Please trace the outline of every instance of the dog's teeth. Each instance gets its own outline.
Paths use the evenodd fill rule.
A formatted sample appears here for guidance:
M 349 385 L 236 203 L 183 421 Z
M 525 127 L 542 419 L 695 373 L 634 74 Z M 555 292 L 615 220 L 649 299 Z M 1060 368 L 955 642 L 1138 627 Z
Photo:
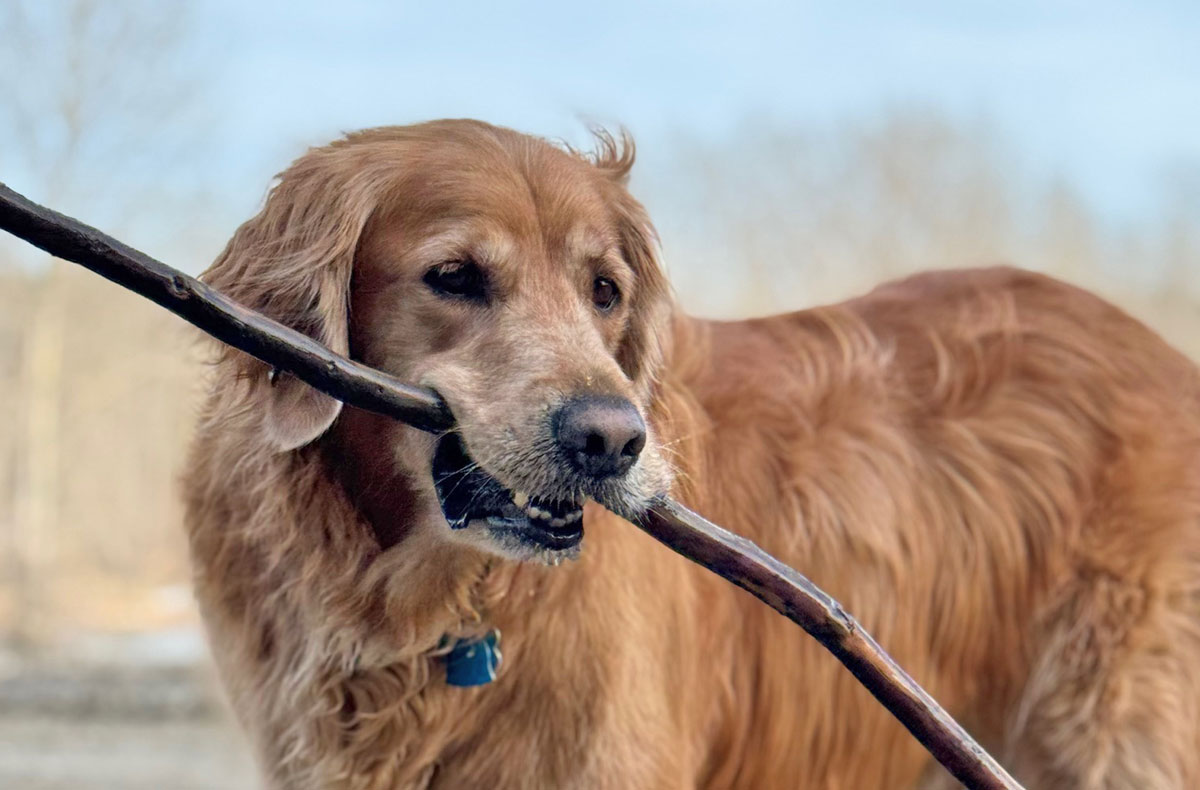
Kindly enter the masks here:
M 544 519 L 550 516 L 549 512 L 542 510 L 535 506 L 530 506 L 527 510 L 528 515 L 534 518 Z
M 529 497 L 526 493 L 518 491 L 512 494 L 512 500 L 518 508 L 524 508 L 527 503 L 528 503 Z
M 562 518 L 554 518 L 550 520 L 550 525 L 553 527 L 560 527 L 564 526 L 567 522 Z
M 578 520 L 582 517 L 582 511 L 576 510 L 569 513 L 564 517 L 566 522 L 570 523 L 574 522 Z

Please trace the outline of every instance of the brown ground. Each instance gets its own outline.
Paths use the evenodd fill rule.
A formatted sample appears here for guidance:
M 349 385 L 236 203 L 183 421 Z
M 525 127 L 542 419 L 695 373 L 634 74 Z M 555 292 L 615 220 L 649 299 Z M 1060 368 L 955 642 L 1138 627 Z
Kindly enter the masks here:
M 9 717 L 0 713 L 0 787 L 27 790 L 252 790 L 257 787 L 254 771 L 238 732 L 218 719 L 151 721 L 108 719 L 73 720 L 65 717 Z
M 37 790 L 251 790 L 258 786 L 247 746 L 219 700 L 211 672 L 202 661 L 173 664 L 74 665 L 61 661 L 6 664 L 0 677 L 0 789 Z

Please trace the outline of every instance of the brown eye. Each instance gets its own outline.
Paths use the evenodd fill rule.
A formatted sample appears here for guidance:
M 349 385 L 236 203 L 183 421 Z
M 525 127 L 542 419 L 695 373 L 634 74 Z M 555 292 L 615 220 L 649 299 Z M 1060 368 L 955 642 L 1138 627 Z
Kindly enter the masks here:
M 483 302 L 487 300 L 487 277 L 477 264 L 469 260 L 461 260 L 438 264 L 427 271 L 423 278 L 424 283 L 435 292 L 442 296 Z
M 611 279 L 604 277 L 598 277 L 594 280 L 593 287 L 593 301 L 597 308 L 603 311 L 609 311 L 620 301 L 620 292 L 616 285 Z

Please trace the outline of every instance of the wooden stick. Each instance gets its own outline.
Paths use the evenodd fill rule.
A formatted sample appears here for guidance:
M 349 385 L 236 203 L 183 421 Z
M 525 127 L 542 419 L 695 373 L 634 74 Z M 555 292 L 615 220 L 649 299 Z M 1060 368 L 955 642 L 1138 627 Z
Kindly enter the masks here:
M 230 300 L 204 284 L 72 218 L 40 206 L 0 183 L 0 228 L 61 259 L 77 263 L 165 307 L 212 336 L 298 378 L 333 397 L 360 408 L 390 416 L 422 430 L 438 432 L 453 426 L 452 414 L 435 392 L 410 386 L 393 377 L 337 355 L 310 338 Z M 801 574 L 772 557 L 750 541 L 713 524 L 669 498 L 656 499 L 637 525 L 678 553 L 743 588 L 797 624 L 829 650 L 911 732 L 949 772 L 971 790 L 1021 790 L 1020 786 L 915 682 L 885 652 L 836 601 Z
M 351 405 L 390 416 L 423 430 L 436 432 L 453 426 L 453 417 L 437 395 L 429 390 L 410 386 L 391 376 L 343 357 L 305 335 L 238 304 L 198 280 L 160 262 L 87 225 L 34 203 L 0 182 L 0 228 L 61 259 L 74 262 L 157 303 L 221 341 L 300 378 L 313 387 Z
M 840 604 L 806 577 L 773 557 L 751 541 L 721 528 L 669 498 L 655 500 L 637 525 L 679 554 L 703 566 L 750 593 L 803 628 L 837 658 L 896 717 L 950 773 L 969 789 L 1020 790 L 1020 786 L 964 729 L 890 657 Z

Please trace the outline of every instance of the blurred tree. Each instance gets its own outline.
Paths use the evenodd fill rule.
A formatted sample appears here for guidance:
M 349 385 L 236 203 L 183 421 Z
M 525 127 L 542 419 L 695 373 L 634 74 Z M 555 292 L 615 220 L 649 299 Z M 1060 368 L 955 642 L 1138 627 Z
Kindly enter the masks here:
M 1100 260 L 1094 224 L 1085 205 L 1069 184 L 1059 179 L 1052 183 L 1043 202 L 1039 227 L 1034 230 L 1037 235 L 1037 247 L 1045 260 L 1041 262 L 1059 276 L 1076 283 L 1086 282 L 1090 272 L 1095 269 Z
M 11 185 L 43 202 L 116 232 L 131 210 L 169 196 L 181 186 L 166 184 L 165 176 L 201 138 L 205 105 L 200 99 L 199 57 L 189 46 L 190 3 L 149 0 L 8 0 L 0 5 L 0 131 L 0 171 Z
M 958 126 L 936 114 L 915 109 L 885 114 L 880 120 L 821 129 L 754 123 L 728 139 L 709 144 L 681 143 L 657 181 L 648 183 L 649 201 L 671 207 L 655 214 L 663 232 L 669 263 L 682 254 L 679 289 L 704 311 L 720 297 L 719 313 L 737 315 L 792 309 L 842 297 L 880 281 L 919 269 L 989 263 L 1014 256 L 1021 227 L 1013 210 L 1022 186 L 984 122 Z
M 185 3 L 150 0 L 8 0 L 0 5 L 0 149 L 0 178 L 42 202 L 118 233 L 135 208 L 169 201 L 195 202 L 200 194 L 162 175 L 195 142 L 202 108 L 192 71 L 195 62 L 187 47 L 189 8 Z M 1 366 L 17 379 L 0 384 L 23 396 L 16 412 L 22 428 L 0 452 L 0 483 L 10 488 L 0 495 L 10 503 L 2 571 L 10 593 L 12 639 L 18 646 L 31 647 L 44 640 L 45 590 L 54 577 L 62 529 L 59 510 L 64 473 L 63 399 L 65 386 L 64 351 L 72 279 L 59 261 L 36 263 L 19 297 L 27 308 L 16 365 Z M 0 248 L 12 258 L 36 262 L 30 251 L 11 240 Z M 87 391 L 73 391 L 71 398 L 86 398 Z
M 732 317 L 794 309 L 855 295 L 882 281 L 924 269 L 1008 263 L 1043 271 L 1093 289 L 1150 321 L 1187 352 L 1200 351 L 1188 328 L 1196 319 L 1196 274 L 1200 267 L 1200 177 L 1195 169 L 1175 168 L 1167 180 L 1160 217 L 1124 225 L 1103 222 L 1069 183 L 1056 177 L 1037 179 L 1024 172 L 985 118 L 972 123 L 953 122 L 929 109 L 907 108 L 831 126 L 786 124 L 755 118 L 724 139 L 702 141 L 688 136 L 674 142 L 673 153 L 656 172 L 635 171 L 635 189 L 645 198 L 663 236 L 665 258 L 684 302 L 703 314 Z
M 1167 197 L 1164 213 L 1165 222 L 1162 255 L 1167 269 L 1163 284 L 1164 295 L 1187 296 L 1194 300 L 1200 293 L 1200 274 L 1197 270 L 1197 265 L 1200 260 L 1200 164 L 1192 167 L 1180 167 L 1169 174 L 1166 187 Z

